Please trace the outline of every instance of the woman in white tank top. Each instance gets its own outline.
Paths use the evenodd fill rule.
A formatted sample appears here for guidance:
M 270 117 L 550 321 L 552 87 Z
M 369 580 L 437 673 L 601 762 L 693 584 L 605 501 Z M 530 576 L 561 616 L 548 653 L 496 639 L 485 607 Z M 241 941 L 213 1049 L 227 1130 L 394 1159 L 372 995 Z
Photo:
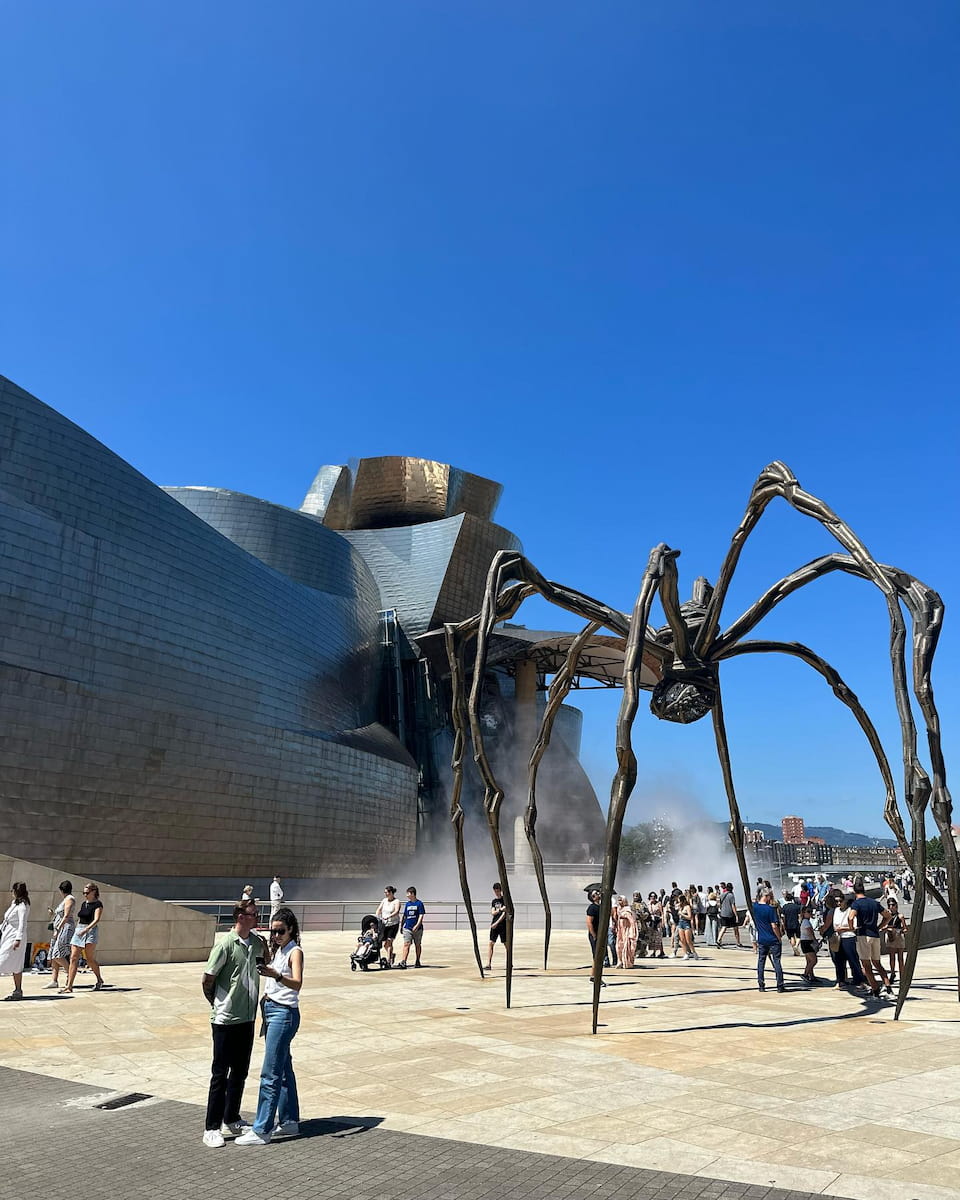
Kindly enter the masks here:
M 257 1111 L 252 1128 L 235 1140 L 238 1146 L 265 1145 L 275 1136 L 296 1136 L 299 1132 L 299 1103 L 290 1047 L 300 1024 L 299 996 L 302 985 L 304 956 L 300 944 L 300 933 L 296 917 L 289 908 L 281 907 L 272 915 L 270 941 L 272 952 L 270 964 L 259 965 L 259 974 L 267 980 L 262 1004 L 266 1042 L 261 1076 Z

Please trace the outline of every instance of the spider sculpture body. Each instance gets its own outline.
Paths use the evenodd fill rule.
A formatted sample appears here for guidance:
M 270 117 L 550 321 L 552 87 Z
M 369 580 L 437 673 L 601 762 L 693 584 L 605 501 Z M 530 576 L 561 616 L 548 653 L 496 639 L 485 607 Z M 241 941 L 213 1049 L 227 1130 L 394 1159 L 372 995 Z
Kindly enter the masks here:
M 541 854 L 536 840 L 538 768 L 550 740 L 554 721 L 574 681 L 580 655 L 592 635 L 603 627 L 624 639 L 623 689 L 616 733 L 617 766 L 608 810 L 599 929 L 607 928 L 624 816 L 638 772 L 632 730 L 639 703 L 642 655 L 645 642 L 653 641 L 673 654 L 651 696 L 650 708 L 656 717 L 685 725 L 710 715 L 730 814 L 729 831 L 748 905 L 751 890 L 743 846 L 743 827 L 734 787 L 722 707 L 720 663 L 750 653 L 783 653 L 800 659 L 820 675 L 857 721 L 873 752 L 885 793 L 884 815 L 918 884 L 895 1014 L 898 1018 L 913 976 L 922 930 L 925 895 L 930 893 L 948 917 L 960 964 L 960 864 L 951 833 L 952 812 L 931 678 L 932 665 L 943 617 L 943 604 L 937 593 L 904 571 L 877 562 L 857 536 L 822 500 L 804 491 L 787 466 L 774 461 L 760 473 L 713 588 L 704 578 L 696 579 L 691 600 L 679 603 L 675 550 L 661 544 L 652 549 L 632 614 L 627 615 L 585 594 L 544 578 L 528 560 L 512 550 L 497 553 L 489 570 L 481 612 L 465 622 L 444 627 L 451 676 L 454 741 L 451 816 L 454 825 L 461 884 L 471 923 L 477 965 L 483 973 L 466 872 L 461 800 L 467 731 L 484 788 L 484 808 L 507 907 L 506 1002 L 509 1007 L 512 983 L 514 909 L 499 828 L 503 793 L 485 751 L 480 709 L 489 640 L 496 624 L 511 617 L 527 597 L 536 594 L 587 620 L 550 685 L 539 734 L 530 753 L 525 827 L 545 911 L 544 964 L 548 954 L 552 919 Z M 884 596 L 889 618 L 892 679 L 902 735 L 903 797 L 911 821 L 909 838 L 901 815 L 893 773 L 876 729 L 855 695 L 832 666 L 803 643 L 744 639 L 778 603 L 801 587 L 838 570 L 873 583 Z M 799 513 L 819 521 L 839 542 L 843 552 L 823 555 L 781 579 L 723 631 L 720 624 L 724 601 L 744 543 L 770 502 L 780 496 Z M 945 898 L 926 879 L 926 815 L 929 807 L 940 832 L 946 859 L 948 894 Z M 925 725 L 931 772 L 920 763 L 906 662 L 906 608 L 912 628 L 912 691 Z M 593 1029 L 595 1033 L 605 954 L 601 937 L 594 962 Z M 652 601 L 658 594 L 668 624 L 659 630 L 649 628 Z M 470 693 L 465 690 L 465 652 L 473 644 Z

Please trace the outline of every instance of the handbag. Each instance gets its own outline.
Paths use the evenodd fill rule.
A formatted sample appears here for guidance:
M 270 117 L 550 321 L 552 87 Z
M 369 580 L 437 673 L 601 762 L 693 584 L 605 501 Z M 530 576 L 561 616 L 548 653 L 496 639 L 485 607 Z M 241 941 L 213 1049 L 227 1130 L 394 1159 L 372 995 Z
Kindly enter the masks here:
M 828 945 L 829 951 L 833 954 L 839 953 L 840 949 L 840 939 L 839 934 L 833 933 L 829 935 Z

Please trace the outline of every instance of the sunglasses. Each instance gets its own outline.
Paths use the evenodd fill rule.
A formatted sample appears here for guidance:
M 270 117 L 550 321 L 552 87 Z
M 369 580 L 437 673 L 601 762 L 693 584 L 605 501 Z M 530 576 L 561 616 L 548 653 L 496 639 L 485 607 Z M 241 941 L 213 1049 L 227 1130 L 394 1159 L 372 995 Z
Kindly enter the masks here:
M 281 936 L 290 932 L 286 927 L 282 928 L 271 928 L 271 934 Z

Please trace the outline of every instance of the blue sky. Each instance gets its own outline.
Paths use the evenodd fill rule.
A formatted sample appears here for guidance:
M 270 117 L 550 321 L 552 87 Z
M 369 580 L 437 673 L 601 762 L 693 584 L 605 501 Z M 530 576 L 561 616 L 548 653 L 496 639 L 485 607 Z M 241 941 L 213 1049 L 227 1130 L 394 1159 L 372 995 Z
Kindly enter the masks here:
M 956 593 L 958 303 L 957 9 L 948 3 L 569 3 L 246 3 L 94 2 L 14 6 L 4 16 L 2 241 L 6 266 L 0 309 L 3 372 L 89 430 L 158 483 L 212 483 L 297 506 L 319 463 L 400 452 L 447 460 L 505 484 L 499 515 L 545 573 L 628 609 L 652 544 L 679 546 L 682 592 L 697 573 L 713 579 L 758 470 L 779 457 L 856 528 L 878 557 L 920 575 L 951 603 Z M 798 664 L 765 658 L 731 663 L 722 679 L 741 809 L 759 821 L 785 815 L 883 834 L 882 795 L 858 731 L 821 682 Z M 866 584 L 836 578 L 807 589 L 775 613 L 766 632 L 807 642 L 834 662 L 873 712 L 895 758 L 899 740 L 889 681 L 883 604 Z M 679 796 L 719 818 L 725 807 L 708 722 L 680 729 L 641 714 L 636 733 L 642 768 L 631 820 Z M 731 619 L 773 580 L 831 546 L 821 529 L 778 506 L 747 548 L 727 608 Z M 585 692 L 585 759 L 604 799 L 612 769 L 616 697 Z M 935 678 L 949 757 L 958 723 L 957 639 L 950 609 Z M 518 618 L 532 625 L 571 627 L 563 616 L 533 604 Z

